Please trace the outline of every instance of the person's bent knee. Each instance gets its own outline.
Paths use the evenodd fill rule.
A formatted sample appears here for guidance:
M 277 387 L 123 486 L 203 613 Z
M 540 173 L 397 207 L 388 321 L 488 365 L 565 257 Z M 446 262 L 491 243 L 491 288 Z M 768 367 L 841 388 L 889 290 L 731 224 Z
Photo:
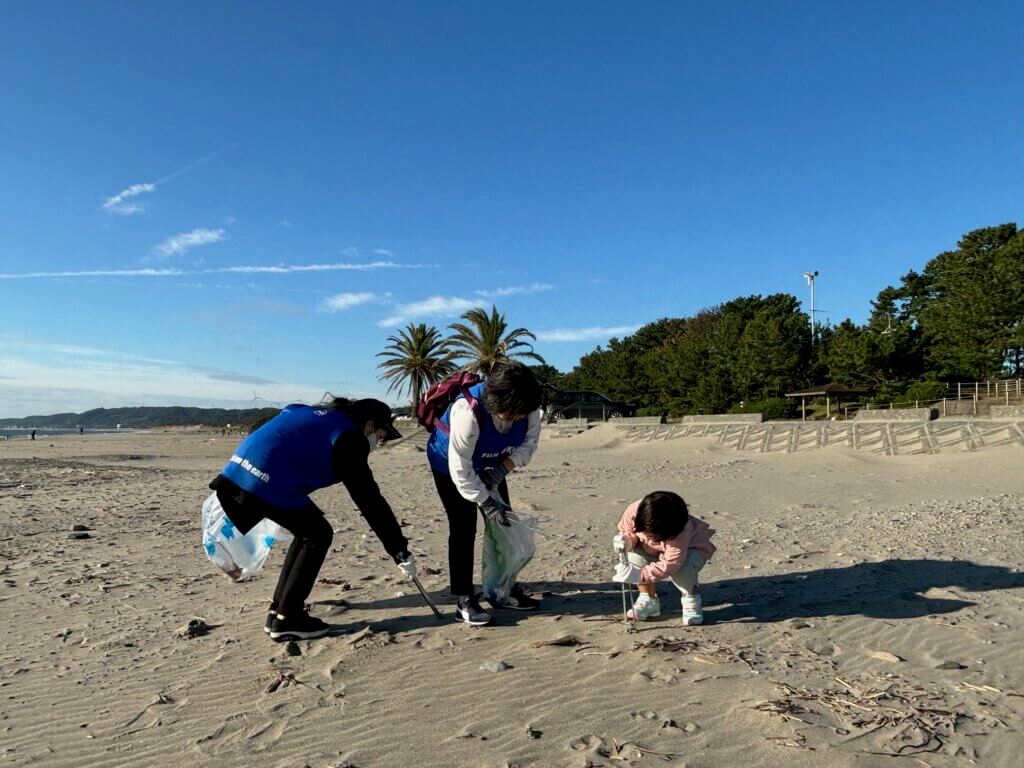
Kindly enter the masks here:
M 643 568 L 649 564 L 650 560 L 640 553 L 636 551 L 630 551 L 627 555 L 628 562 L 632 565 L 639 568 Z

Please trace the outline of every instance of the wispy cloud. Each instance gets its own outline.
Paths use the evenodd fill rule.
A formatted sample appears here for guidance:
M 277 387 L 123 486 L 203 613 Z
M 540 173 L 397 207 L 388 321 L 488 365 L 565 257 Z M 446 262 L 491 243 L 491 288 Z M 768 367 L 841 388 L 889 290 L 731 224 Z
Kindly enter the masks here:
M 512 286 L 495 289 L 476 291 L 476 294 L 485 298 L 502 298 L 515 295 L 545 292 L 553 290 L 553 286 L 545 283 L 534 283 L 534 284 L 523 286 Z
M 405 304 L 401 304 L 396 307 L 395 314 L 378 322 L 379 327 L 387 327 L 400 325 L 414 319 L 426 317 L 448 317 L 458 315 L 476 307 L 480 306 L 480 302 L 459 297 L 434 296 L 421 301 Z
M 390 257 L 393 255 L 391 251 L 381 248 L 377 248 L 372 251 L 373 254 L 385 257 Z
M 312 272 L 397 270 L 404 269 L 428 269 L 432 265 L 410 264 L 403 264 L 387 261 L 378 261 L 367 263 L 350 263 L 346 262 L 317 264 L 271 265 L 239 265 L 208 269 L 190 270 L 171 268 L 103 269 L 64 271 L 9 273 L 0 273 L 0 280 L 67 278 L 126 277 L 174 277 L 190 275 L 229 274 L 286 274 Z
M 226 237 L 225 229 L 205 229 L 201 228 L 172 236 L 156 246 L 155 251 L 165 257 L 183 255 L 189 250 L 196 247 L 223 241 Z
M 153 182 L 138 183 L 133 184 L 105 200 L 102 204 L 102 209 L 108 213 L 126 216 L 142 212 L 146 209 L 147 204 L 137 199 L 142 195 L 154 192 L 157 187 L 187 173 L 220 155 L 220 151 L 216 151 L 191 162 Z
M 145 210 L 145 204 L 135 199 L 141 195 L 153 192 L 156 188 L 156 183 L 137 183 L 106 199 L 102 204 L 102 208 L 109 213 L 121 215 L 131 215 Z
M 550 343 L 563 342 L 603 341 L 613 337 L 627 335 L 636 331 L 641 325 L 633 325 L 613 326 L 609 327 L 601 326 L 593 326 L 578 328 L 562 328 L 536 332 L 538 342 L 546 342 Z
M 358 293 L 344 292 L 329 297 L 325 299 L 322 305 L 321 310 L 325 312 L 332 313 L 343 311 L 348 309 L 380 300 L 384 297 L 372 292 L 362 292 Z

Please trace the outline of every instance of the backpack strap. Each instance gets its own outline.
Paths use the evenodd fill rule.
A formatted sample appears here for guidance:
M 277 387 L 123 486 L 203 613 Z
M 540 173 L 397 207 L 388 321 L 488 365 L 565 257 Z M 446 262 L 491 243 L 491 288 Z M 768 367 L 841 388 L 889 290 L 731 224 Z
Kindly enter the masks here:
M 473 397 L 468 388 L 464 388 L 461 394 L 464 399 L 468 402 L 477 420 L 479 426 L 483 429 L 483 416 L 479 401 Z M 439 430 L 446 435 L 450 435 L 450 429 L 448 425 L 444 424 L 442 420 L 438 419 L 435 423 L 435 429 Z M 452 405 L 458 400 L 455 400 Z

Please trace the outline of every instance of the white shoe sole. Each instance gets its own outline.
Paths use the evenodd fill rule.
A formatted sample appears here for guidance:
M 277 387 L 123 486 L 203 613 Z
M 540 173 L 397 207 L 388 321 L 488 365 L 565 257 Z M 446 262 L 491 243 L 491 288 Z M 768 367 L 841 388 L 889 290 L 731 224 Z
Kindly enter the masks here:
M 471 620 L 467 617 L 465 617 L 459 613 L 456 613 L 455 618 L 456 622 L 465 623 L 471 626 L 484 626 L 490 623 L 493 617 L 489 617 L 485 620 Z
M 683 618 L 682 622 L 684 626 L 694 626 L 703 624 L 703 615 L 696 616 L 692 616 Z
M 637 618 L 632 608 L 627 615 L 630 620 L 637 621 L 644 621 L 661 617 L 661 611 L 646 614 L 643 618 Z

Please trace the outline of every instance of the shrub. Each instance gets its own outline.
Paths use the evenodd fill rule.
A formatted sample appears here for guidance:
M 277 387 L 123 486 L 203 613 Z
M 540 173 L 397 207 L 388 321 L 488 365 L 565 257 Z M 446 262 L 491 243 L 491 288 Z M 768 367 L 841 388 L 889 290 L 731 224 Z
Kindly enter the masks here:
M 923 404 L 932 401 L 940 400 L 948 396 L 948 390 L 944 383 L 937 381 L 919 381 L 910 385 L 899 399 L 904 402 L 911 401 L 919 401 Z
M 637 410 L 636 415 L 640 417 L 660 417 L 668 410 L 660 406 L 644 406 Z
M 729 413 L 762 413 L 765 419 L 787 419 L 795 417 L 798 408 L 791 398 L 763 398 L 765 399 L 745 401 L 743 405 L 735 404 L 729 409 Z

